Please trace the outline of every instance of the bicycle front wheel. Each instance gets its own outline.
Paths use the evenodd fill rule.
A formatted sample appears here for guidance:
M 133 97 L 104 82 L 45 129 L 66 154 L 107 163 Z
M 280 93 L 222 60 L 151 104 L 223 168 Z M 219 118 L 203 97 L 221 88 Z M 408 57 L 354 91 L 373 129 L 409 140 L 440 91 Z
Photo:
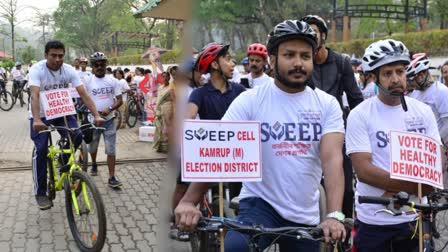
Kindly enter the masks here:
M 20 102 L 20 106 L 23 107 L 25 103 L 23 97 L 23 91 L 20 90 L 18 96 L 18 98 Z
M 73 171 L 71 176 L 67 177 L 64 183 L 65 196 L 66 200 L 66 207 L 68 222 L 74 239 L 81 251 L 89 252 L 100 251 L 104 245 L 106 237 L 106 219 L 103 201 L 100 194 L 93 181 L 86 173 L 79 171 Z
M 134 101 L 130 101 L 128 105 L 128 112 L 126 120 L 127 125 L 131 128 L 132 128 L 136 125 L 138 118 L 138 110 L 137 106 L 138 106 L 136 102 Z
M 8 111 L 12 109 L 14 105 L 14 99 L 12 95 L 9 91 L 3 90 L 1 91 L 0 92 L 0 109 L 4 111 Z
M 78 148 L 75 153 L 75 160 L 81 167 L 83 171 L 87 171 L 88 167 L 88 160 L 89 156 L 88 149 L 87 145 L 83 139 L 81 143 L 81 144 Z

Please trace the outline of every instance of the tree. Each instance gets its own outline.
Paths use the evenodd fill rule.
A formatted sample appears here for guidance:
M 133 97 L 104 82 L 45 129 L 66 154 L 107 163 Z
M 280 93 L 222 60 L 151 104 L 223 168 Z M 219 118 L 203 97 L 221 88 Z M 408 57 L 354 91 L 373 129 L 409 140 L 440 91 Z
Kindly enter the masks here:
M 18 0 L 4 0 L 0 1 L 0 16 L 7 20 L 10 25 L 11 30 L 10 31 L 11 40 L 12 54 L 14 60 L 15 58 L 15 28 L 18 23 L 17 18 L 19 13 L 25 9 L 29 7 L 25 6 L 18 6 Z
M 21 61 L 24 63 L 29 64 L 31 61 L 36 59 L 37 54 L 37 50 L 31 46 L 26 46 L 21 52 L 19 59 Z
M 34 22 L 35 24 L 35 26 L 40 27 L 42 34 L 40 38 L 40 39 L 44 45 L 45 44 L 47 40 L 49 33 L 50 26 L 52 25 L 53 19 L 52 15 L 38 11 L 36 14 L 36 17 Z

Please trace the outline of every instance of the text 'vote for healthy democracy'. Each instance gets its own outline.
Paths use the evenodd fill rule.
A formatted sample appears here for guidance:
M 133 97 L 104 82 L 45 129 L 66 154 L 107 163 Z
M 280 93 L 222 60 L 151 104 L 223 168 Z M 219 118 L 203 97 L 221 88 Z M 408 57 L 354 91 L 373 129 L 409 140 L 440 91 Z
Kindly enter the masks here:
M 391 157 L 391 161 L 390 170 L 391 178 L 426 184 L 442 189 L 443 189 L 443 183 L 442 160 L 440 144 L 438 141 L 422 134 L 410 132 L 391 131 L 390 135 Z
M 245 181 L 261 181 L 262 177 L 261 154 L 261 147 L 260 126 L 260 122 L 232 122 L 205 120 L 186 120 L 184 123 L 182 141 L 182 181 L 197 182 Z
M 48 120 L 65 116 L 70 115 L 76 114 L 75 106 L 74 106 L 72 98 L 69 89 L 55 89 L 57 90 L 52 90 L 40 93 L 40 102 L 43 107 L 46 119 Z

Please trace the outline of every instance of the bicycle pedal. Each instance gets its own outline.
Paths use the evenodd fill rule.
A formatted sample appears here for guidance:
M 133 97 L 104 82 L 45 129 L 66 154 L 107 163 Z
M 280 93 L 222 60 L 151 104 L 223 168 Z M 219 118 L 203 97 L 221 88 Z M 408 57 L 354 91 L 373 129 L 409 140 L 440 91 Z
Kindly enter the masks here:
M 61 174 L 69 171 L 71 166 L 68 164 L 63 166 L 62 166 L 59 171 L 60 171 Z

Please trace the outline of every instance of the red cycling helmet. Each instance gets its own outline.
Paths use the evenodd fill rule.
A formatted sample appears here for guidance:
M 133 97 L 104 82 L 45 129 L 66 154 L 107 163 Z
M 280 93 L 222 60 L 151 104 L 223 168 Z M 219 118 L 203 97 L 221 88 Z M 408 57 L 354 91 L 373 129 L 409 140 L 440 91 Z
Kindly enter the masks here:
M 265 45 L 258 43 L 254 43 L 249 46 L 247 52 L 247 56 L 249 56 L 251 54 L 259 55 L 265 58 L 267 58 L 267 49 Z
M 209 68 L 211 63 L 216 60 L 221 53 L 224 52 L 228 51 L 230 45 L 226 45 L 215 43 L 211 43 L 207 45 L 201 50 L 201 51 L 196 62 L 196 67 L 200 73 L 204 74 L 208 73 Z

